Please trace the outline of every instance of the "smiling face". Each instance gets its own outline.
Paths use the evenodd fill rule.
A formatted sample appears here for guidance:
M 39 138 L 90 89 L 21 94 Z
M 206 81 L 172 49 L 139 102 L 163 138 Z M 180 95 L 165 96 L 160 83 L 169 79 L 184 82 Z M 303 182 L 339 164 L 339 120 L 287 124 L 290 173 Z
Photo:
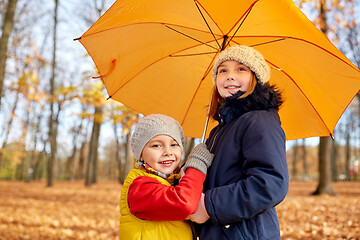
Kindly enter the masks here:
M 219 93 L 222 98 L 225 98 L 233 95 L 240 91 L 246 92 L 249 89 L 250 83 L 253 77 L 253 74 L 250 68 L 236 61 L 231 60 L 223 62 L 218 68 L 216 79 L 216 85 Z
M 182 152 L 181 148 L 177 142 L 171 137 L 167 135 L 157 135 L 148 142 L 143 149 L 140 159 L 140 161 L 144 161 L 146 163 L 151 167 L 156 170 L 164 174 L 169 174 L 173 173 L 175 169 L 179 166 L 181 160 Z

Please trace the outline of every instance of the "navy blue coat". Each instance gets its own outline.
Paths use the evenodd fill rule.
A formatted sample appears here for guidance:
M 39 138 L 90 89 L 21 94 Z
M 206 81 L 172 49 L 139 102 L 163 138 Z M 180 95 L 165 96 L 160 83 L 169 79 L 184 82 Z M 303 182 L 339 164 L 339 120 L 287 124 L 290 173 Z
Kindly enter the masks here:
M 281 100 L 273 106 L 269 100 L 261 98 L 260 103 L 265 100 L 265 105 L 260 105 L 258 98 L 251 95 L 241 100 L 236 100 L 220 109 L 219 118 L 220 124 L 212 130 L 206 144 L 215 157 L 208 172 L 204 187 L 206 209 L 210 217 L 208 221 L 200 226 L 200 239 L 210 240 L 231 239 L 280 239 L 280 232 L 278 219 L 275 208 L 286 196 L 288 189 L 288 173 L 285 144 L 286 140 L 284 132 L 281 127 L 279 116 L 276 110 Z M 244 103 L 248 104 L 244 109 Z

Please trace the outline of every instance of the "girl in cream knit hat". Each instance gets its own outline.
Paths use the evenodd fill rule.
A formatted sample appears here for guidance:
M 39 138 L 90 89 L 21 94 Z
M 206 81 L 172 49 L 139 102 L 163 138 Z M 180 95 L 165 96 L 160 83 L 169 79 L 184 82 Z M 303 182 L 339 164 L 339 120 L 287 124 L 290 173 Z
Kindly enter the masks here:
M 274 86 L 269 84 L 270 74 L 270 69 L 262 54 L 253 48 L 239 45 L 226 49 L 218 55 L 214 63 L 213 72 L 213 77 L 215 85 L 212 104 L 210 108 L 210 116 L 220 123 L 212 130 L 206 144 L 214 156 L 213 163 L 209 168 L 204 187 L 205 197 L 201 199 L 197 213 L 190 219 L 201 224 L 199 230 L 200 239 L 212 240 L 225 239 L 280 239 L 280 233 L 279 224 L 275 208 L 286 196 L 288 189 L 288 173 L 285 149 L 285 135 L 279 118 L 278 111 L 282 103 L 281 95 Z

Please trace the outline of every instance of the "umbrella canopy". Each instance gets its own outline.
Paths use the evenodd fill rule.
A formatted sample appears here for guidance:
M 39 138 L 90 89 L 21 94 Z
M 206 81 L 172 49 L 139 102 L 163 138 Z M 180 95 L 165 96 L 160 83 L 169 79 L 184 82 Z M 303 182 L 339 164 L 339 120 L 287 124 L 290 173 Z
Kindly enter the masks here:
M 238 44 L 252 46 L 263 54 L 271 69 L 270 83 L 275 83 L 283 93 L 285 102 L 279 112 L 287 140 L 318 136 L 330 136 L 338 120 L 360 88 L 360 72 L 306 17 L 294 4 L 292 0 L 255 0 L 138 0 L 119 0 L 78 39 L 89 53 L 96 65 L 110 97 L 145 115 L 153 113 L 161 113 L 171 116 L 180 122 L 184 129 L 185 135 L 189 137 L 201 137 L 204 127 L 213 84 L 211 73 L 213 62 L 218 53 L 227 47 Z M 217 123 L 210 121 L 210 129 Z

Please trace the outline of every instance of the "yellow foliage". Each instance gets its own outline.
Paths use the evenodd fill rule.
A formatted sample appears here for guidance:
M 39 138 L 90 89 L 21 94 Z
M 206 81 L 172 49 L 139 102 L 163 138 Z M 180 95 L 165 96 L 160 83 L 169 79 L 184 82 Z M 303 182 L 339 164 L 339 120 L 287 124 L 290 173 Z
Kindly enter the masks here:
M 82 90 L 82 95 L 80 98 L 80 102 L 83 104 L 87 104 L 90 106 L 94 106 L 98 107 L 105 106 L 109 104 L 105 97 L 103 93 L 103 89 L 104 89 L 102 81 L 98 81 L 92 84 L 91 84 Z
M 93 114 L 94 118 L 94 121 L 97 122 L 102 123 L 103 121 L 103 115 L 101 114 Z
M 17 165 L 21 164 L 22 160 L 25 156 L 25 152 L 23 150 L 23 144 L 19 143 L 13 143 L 9 145 L 8 144 L 4 150 L 3 148 L 3 159 L 8 159 L 9 161 L 8 168 L 14 170 Z
M 123 128 L 123 131 L 122 132 L 127 135 L 128 133 L 129 135 L 130 129 L 128 128 Z
M 33 72 L 30 77 L 30 82 L 33 84 L 37 84 L 41 81 L 40 80 L 37 73 L 35 72 Z
M 87 111 L 82 111 L 81 113 L 77 114 L 79 118 L 80 117 L 82 119 L 89 119 L 93 114 Z

